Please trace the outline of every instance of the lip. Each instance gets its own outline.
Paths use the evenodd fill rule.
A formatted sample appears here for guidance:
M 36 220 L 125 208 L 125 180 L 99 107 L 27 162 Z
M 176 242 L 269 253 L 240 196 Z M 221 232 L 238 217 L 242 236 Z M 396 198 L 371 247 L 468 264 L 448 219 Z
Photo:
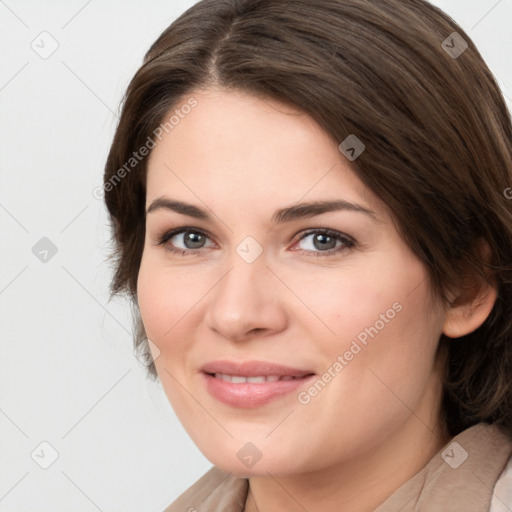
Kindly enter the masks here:
M 216 361 L 205 364 L 201 369 L 208 392 L 216 399 L 228 405 L 243 408 L 254 408 L 262 406 L 278 398 L 285 396 L 313 379 L 315 375 L 313 371 L 291 367 L 264 361 L 246 361 L 242 362 L 222 361 Z M 296 377 L 292 380 L 258 383 L 234 383 L 214 377 L 216 373 L 238 376 L 252 377 L 274 375 L 282 377 L 287 376 Z

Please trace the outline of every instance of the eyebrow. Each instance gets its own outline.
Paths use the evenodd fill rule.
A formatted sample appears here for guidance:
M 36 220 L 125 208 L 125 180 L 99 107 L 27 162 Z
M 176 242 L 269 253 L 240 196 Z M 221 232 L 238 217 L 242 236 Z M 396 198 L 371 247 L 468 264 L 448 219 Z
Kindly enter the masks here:
M 356 203 L 341 200 L 320 201 L 316 201 L 299 204 L 277 210 L 272 216 L 271 221 L 273 225 L 316 216 L 325 213 L 344 210 L 357 212 L 365 214 L 378 221 L 377 216 L 375 212 Z M 212 218 L 208 212 L 197 206 L 180 201 L 174 200 L 164 197 L 159 197 L 153 201 L 147 209 L 146 214 L 162 209 L 169 210 L 198 219 L 213 222 Z

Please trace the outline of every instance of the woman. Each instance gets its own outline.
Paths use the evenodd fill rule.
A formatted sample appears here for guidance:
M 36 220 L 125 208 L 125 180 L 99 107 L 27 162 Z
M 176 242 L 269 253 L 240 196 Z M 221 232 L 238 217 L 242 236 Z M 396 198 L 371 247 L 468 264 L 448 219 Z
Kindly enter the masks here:
M 150 376 L 158 377 L 181 423 L 214 467 L 165 510 L 173 511 L 439 511 L 497 511 L 506 506 L 508 466 L 512 453 L 512 204 L 505 191 L 512 185 L 512 130 L 510 117 L 494 78 L 466 33 L 441 11 L 422 0 L 293 0 L 203 0 L 184 13 L 154 43 L 128 88 L 104 175 L 105 200 L 113 222 L 116 264 L 112 293 L 129 292 L 137 310 L 136 348 L 151 352 Z

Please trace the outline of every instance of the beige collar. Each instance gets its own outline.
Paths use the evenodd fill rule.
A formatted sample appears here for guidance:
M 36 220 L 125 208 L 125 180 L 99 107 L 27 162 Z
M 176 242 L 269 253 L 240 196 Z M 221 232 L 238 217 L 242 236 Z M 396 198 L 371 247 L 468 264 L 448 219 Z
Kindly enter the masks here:
M 427 463 L 427 465 L 386 499 L 374 512 L 489 512 L 494 486 L 512 454 L 512 440 L 503 433 L 497 426 L 484 423 L 479 423 L 457 435 Z M 173 502 L 164 512 L 244 512 L 248 491 L 248 479 L 233 477 L 216 467 L 213 467 Z

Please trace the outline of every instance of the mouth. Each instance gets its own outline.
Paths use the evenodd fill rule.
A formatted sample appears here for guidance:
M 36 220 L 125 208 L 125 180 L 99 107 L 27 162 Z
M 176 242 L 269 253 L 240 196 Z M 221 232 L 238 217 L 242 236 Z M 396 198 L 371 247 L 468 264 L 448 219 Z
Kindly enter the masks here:
M 278 365 L 273 363 L 253 361 L 243 362 L 216 361 L 205 365 L 201 371 L 208 391 L 213 397 L 223 403 L 234 407 L 245 408 L 254 408 L 262 406 L 270 402 L 288 395 L 299 387 L 311 381 L 317 375 L 310 371 Z
M 267 382 L 274 382 L 295 380 L 304 378 L 306 375 L 293 376 L 287 375 L 274 375 L 252 376 L 230 375 L 229 374 L 215 373 L 216 374 L 206 373 L 212 377 L 236 384 L 247 383 L 259 384 Z

